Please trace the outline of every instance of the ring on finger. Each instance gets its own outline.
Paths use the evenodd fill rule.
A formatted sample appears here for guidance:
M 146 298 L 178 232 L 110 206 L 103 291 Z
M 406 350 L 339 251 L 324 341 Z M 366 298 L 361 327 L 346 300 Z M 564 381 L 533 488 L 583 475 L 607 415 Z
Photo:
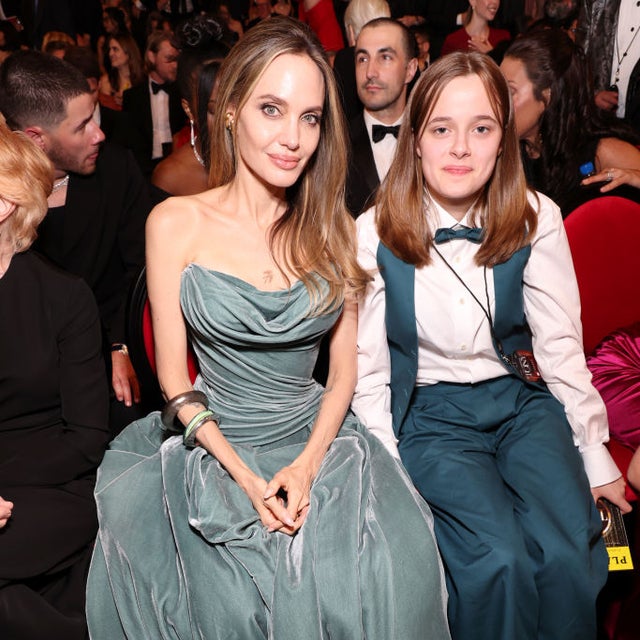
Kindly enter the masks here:
M 610 170 L 608 170 L 606 176 L 607 174 L 607 181 L 610 182 L 613 180 L 613 172 Z

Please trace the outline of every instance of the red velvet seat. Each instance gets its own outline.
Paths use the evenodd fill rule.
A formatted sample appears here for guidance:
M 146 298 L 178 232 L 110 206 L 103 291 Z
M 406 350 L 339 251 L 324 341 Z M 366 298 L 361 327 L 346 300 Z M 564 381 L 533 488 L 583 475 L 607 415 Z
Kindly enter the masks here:
M 640 321 L 640 287 L 637 282 L 640 272 L 640 250 L 637 245 L 640 238 L 640 204 L 620 197 L 609 196 L 592 200 L 580 206 L 565 219 L 565 227 L 571 249 L 581 297 L 584 350 L 589 356 L 604 338 L 616 330 Z M 610 449 L 621 470 L 626 471 L 632 452 L 622 444 L 612 441 Z M 629 500 L 638 499 L 630 487 L 627 492 Z
M 128 311 L 128 345 L 133 365 L 142 386 L 148 388 L 157 389 L 155 349 L 151 316 L 146 283 L 146 269 L 143 268 L 137 278 L 130 293 Z M 197 360 L 193 351 L 189 348 L 187 356 L 187 364 L 191 381 L 194 382 L 198 372 Z
M 611 430 L 618 430 L 627 443 L 638 442 L 631 434 L 640 424 L 633 424 L 640 411 L 636 405 L 640 396 L 634 389 L 639 373 L 635 330 L 630 326 L 640 321 L 640 251 L 637 246 L 640 239 L 640 204 L 618 197 L 608 196 L 589 201 L 578 208 L 564 220 L 571 249 L 581 297 L 584 349 L 594 376 L 594 383 L 600 390 L 608 410 Z M 628 640 L 639 637 L 637 610 L 640 603 L 640 581 L 637 568 L 632 572 L 613 572 L 601 595 L 600 610 L 602 636 L 612 640 Z M 608 447 L 618 466 L 625 475 L 634 451 L 612 436 Z M 640 563 L 640 518 L 636 504 L 633 513 L 626 518 L 631 527 L 631 546 L 636 565 Z M 627 486 L 627 500 L 634 501 L 637 497 L 631 488 Z M 627 343 L 632 352 L 612 354 L 612 349 L 624 349 Z M 621 368 L 618 380 L 615 371 L 616 357 Z

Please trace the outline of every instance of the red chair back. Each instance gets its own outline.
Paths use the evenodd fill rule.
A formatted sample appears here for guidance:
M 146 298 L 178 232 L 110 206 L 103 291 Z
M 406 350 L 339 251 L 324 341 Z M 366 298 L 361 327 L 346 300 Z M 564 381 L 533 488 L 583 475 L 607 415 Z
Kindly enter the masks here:
M 144 305 L 142 320 L 142 329 L 145 353 L 150 367 L 155 375 L 157 375 L 156 361 L 155 356 L 155 348 L 149 300 L 147 299 Z M 197 360 L 191 347 L 190 346 L 187 355 L 187 364 L 189 372 L 189 376 L 192 383 L 194 382 L 198 372 Z
M 640 286 L 637 281 L 640 275 L 640 204 L 620 197 L 607 196 L 592 200 L 580 206 L 565 219 L 565 226 L 574 262 L 581 298 L 585 353 L 589 354 L 603 338 L 616 329 L 627 326 L 640 319 Z

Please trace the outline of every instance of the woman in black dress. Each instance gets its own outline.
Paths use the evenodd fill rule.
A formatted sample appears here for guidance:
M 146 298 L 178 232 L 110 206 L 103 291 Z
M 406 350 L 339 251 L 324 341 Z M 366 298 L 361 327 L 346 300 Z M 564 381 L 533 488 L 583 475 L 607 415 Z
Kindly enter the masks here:
M 52 168 L 46 157 L 25 135 L 0 126 L 0 497 L 0 634 L 4 640 L 72 640 L 86 637 L 84 610 L 84 588 L 89 558 L 97 527 L 93 490 L 96 470 L 108 440 L 108 391 L 101 351 L 101 334 L 96 304 L 88 286 L 80 279 L 59 270 L 28 249 L 36 235 L 36 229 L 48 209 L 47 198 L 52 188 Z

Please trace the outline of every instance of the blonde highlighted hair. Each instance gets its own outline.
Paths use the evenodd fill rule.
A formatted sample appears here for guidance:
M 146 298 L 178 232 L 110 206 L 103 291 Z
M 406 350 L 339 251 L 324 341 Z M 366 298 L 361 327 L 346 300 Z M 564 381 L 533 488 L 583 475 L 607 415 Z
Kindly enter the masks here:
M 37 228 L 49 209 L 47 199 L 51 192 L 53 183 L 53 166 L 43 151 L 21 131 L 11 131 L 3 122 L 0 127 L 0 197 L 17 207 L 1 225 L 2 230 L 11 243 L 16 253 L 24 251 L 30 247 L 37 235 Z
M 347 211 L 344 201 L 345 180 L 347 164 L 346 127 L 334 78 L 323 49 L 316 37 L 306 25 L 294 19 L 279 16 L 262 21 L 250 30 L 232 50 L 221 65 L 215 111 L 211 128 L 211 163 L 209 182 L 211 187 L 226 185 L 235 179 L 237 161 L 235 127 L 227 127 L 229 110 L 234 111 L 236 120 L 264 72 L 274 59 L 285 54 L 307 56 L 316 64 L 324 80 L 324 100 L 318 145 L 298 181 L 286 191 L 287 209 L 271 230 L 270 243 L 272 254 L 281 258 L 280 268 L 303 280 L 315 301 L 319 299 L 319 289 L 313 274 L 317 274 L 329 283 L 329 293 L 320 306 L 321 311 L 341 304 L 346 291 L 358 296 L 364 290 L 368 277 L 357 263 L 354 222 Z
M 484 228 L 484 238 L 475 260 L 480 265 L 493 266 L 510 258 L 513 253 L 529 242 L 536 229 L 537 217 L 527 198 L 527 186 L 522 166 L 508 86 L 498 67 L 488 56 L 478 53 L 456 52 L 439 59 L 422 75 L 414 88 L 401 126 L 396 154 L 386 178 L 380 188 L 376 201 L 376 222 L 381 241 L 401 259 L 418 267 L 429 264 L 432 236 L 425 213 L 425 199 L 428 205 L 428 186 L 424 178 L 420 159 L 417 155 L 418 142 L 443 90 L 452 79 L 474 75 L 479 77 L 486 91 L 494 113 L 502 129 L 501 152 L 497 158 L 494 170 L 483 190 L 475 209 L 476 223 Z

